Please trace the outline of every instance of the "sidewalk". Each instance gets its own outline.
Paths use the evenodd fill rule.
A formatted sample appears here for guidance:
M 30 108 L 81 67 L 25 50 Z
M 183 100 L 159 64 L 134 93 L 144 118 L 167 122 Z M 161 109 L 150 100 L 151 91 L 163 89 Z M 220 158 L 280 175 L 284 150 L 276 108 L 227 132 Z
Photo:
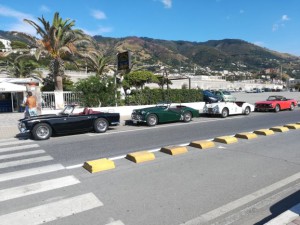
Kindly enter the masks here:
M 23 118 L 24 117 L 24 113 L 1 113 L 0 116 L 0 140 L 3 139 L 12 138 L 19 134 L 18 125 L 18 120 Z

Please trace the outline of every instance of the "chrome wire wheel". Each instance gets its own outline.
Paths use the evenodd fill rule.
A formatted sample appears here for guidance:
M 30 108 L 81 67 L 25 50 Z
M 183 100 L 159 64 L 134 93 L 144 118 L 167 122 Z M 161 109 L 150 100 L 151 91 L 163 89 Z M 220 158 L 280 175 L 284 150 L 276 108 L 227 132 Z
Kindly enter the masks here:
M 100 118 L 96 120 L 94 124 L 94 130 L 98 133 L 103 133 L 107 131 L 109 125 L 107 120 L 103 118 Z
M 52 134 L 52 129 L 48 124 L 44 123 L 40 123 L 40 124 L 35 125 L 32 131 L 32 136 L 33 134 L 34 139 L 39 140 L 44 140 L 49 138 Z
M 185 122 L 190 122 L 192 119 L 192 114 L 189 112 L 185 112 L 183 116 L 184 123 Z
M 149 126 L 153 126 L 157 125 L 158 121 L 158 119 L 156 115 L 152 114 L 150 114 L 147 118 L 147 125 Z
M 245 115 L 249 115 L 251 111 L 250 108 L 251 107 L 246 107 L 244 113 Z

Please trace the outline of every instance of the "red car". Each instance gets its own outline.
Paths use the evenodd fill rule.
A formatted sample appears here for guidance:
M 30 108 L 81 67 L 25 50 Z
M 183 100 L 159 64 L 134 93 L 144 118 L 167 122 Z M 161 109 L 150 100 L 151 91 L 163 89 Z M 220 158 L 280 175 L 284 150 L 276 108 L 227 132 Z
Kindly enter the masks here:
M 298 104 L 296 100 L 292 99 L 286 99 L 285 97 L 281 96 L 269 96 L 267 100 L 265 101 L 256 102 L 255 105 L 255 111 L 271 111 L 278 112 L 281 110 L 287 110 L 285 109 L 293 110 L 297 105 Z

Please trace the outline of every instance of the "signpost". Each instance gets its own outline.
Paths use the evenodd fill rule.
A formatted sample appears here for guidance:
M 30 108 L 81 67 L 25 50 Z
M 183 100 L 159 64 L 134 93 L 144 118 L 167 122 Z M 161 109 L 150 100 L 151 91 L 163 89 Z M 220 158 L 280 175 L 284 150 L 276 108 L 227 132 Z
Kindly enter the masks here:
M 125 52 L 118 53 L 117 56 L 117 69 L 118 71 L 123 70 L 129 70 L 131 66 L 131 55 L 129 51 L 125 51 Z

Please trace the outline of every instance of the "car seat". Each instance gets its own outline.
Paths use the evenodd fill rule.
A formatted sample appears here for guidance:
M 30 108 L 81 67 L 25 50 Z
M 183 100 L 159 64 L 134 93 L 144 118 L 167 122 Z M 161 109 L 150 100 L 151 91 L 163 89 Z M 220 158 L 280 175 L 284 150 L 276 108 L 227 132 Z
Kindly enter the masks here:
M 89 110 L 86 106 L 83 111 L 83 115 L 88 115 Z

